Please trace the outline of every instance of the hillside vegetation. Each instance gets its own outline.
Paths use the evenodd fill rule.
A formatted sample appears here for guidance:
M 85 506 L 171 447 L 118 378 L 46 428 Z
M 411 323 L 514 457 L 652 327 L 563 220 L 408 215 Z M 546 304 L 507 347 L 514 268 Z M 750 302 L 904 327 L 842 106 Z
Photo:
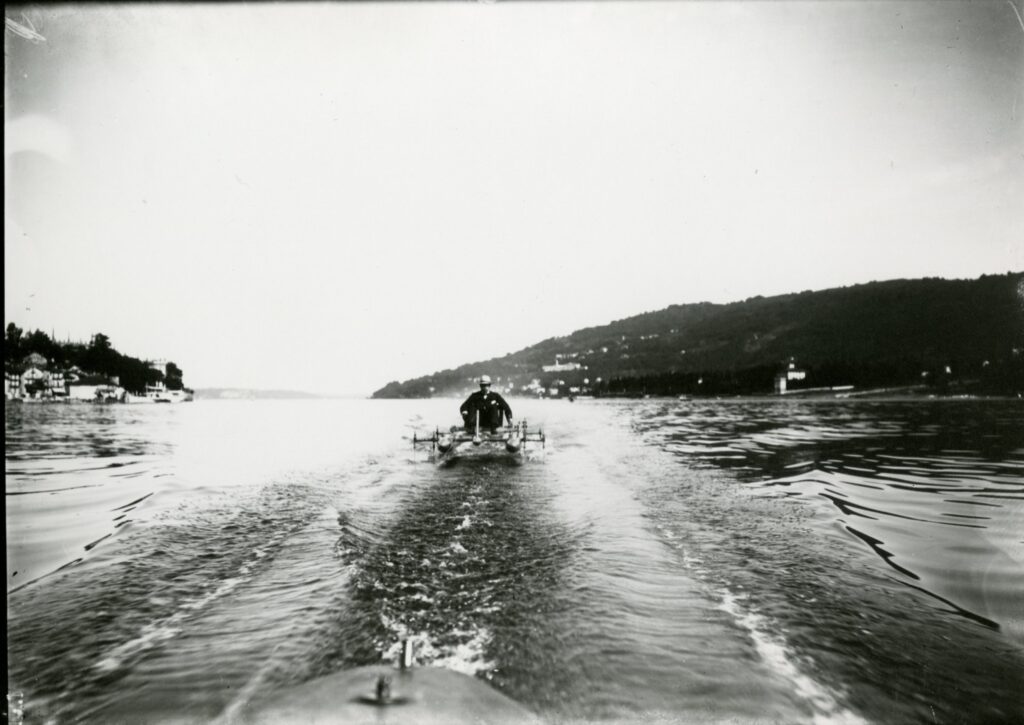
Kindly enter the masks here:
M 877 282 L 833 289 L 754 298 L 727 304 L 700 303 L 677 305 L 548 339 L 506 356 L 475 362 L 402 382 L 393 381 L 374 393 L 376 398 L 461 394 L 473 388 L 473 377 L 486 372 L 510 394 L 565 394 L 571 389 L 596 395 L 679 395 L 772 393 L 774 376 L 791 364 L 807 373 L 804 379 L 790 382 L 789 388 L 853 385 L 858 388 L 921 385 L 934 389 L 1016 394 L 1024 390 L 1024 273 L 1010 273 L 971 280 L 918 279 Z M 542 367 L 557 364 L 562 368 L 545 372 Z

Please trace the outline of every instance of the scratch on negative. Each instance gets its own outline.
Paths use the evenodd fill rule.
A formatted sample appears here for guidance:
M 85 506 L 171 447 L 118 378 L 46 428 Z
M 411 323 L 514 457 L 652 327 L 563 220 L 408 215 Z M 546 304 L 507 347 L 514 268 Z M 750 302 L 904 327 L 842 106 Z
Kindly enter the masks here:
M 13 33 L 34 43 L 44 42 L 47 39 L 37 32 L 29 19 L 23 13 L 22 18 L 26 24 L 19 23 L 5 16 L 5 28 Z
M 1022 31 L 1024 31 L 1024 18 L 1023 20 L 1020 13 L 1017 9 L 1015 5 L 1011 0 L 1007 0 L 1007 2 L 1013 10 L 1021 27 Z

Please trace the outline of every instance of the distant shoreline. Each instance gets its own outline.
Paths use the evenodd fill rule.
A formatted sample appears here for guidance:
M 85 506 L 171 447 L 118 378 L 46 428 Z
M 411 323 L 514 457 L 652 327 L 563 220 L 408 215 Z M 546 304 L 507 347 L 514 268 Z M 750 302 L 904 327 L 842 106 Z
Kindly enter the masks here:
M 645 400 L 663 402 L 766 402 L 770 401 L 829 402 L 841 403 L 856 402 L 1004 401 L 1024 401 L 1024 396 L 985 394 L 946 394 L 926 393 L 918 394 L 878 392 L 872 391 L 856 395 L 842 394 L 788 394 L 693 396 L 656 395 L 636 396 L 624 395 L 582 396 L 573 401 L 563 398 L 539 398 L 509 396 L 510 401 L 539 401 L 555 403 L 568 403 L 592 400 L 605 401 L 637 402 Z M 366 400 L 383 401 L 462 400 L 461 396 L 438 396 L 427 398 L 373 398 L 369 396 L 349 395 L 325 395 L 306 393 L 292 394 L 285 391 L 252 391 L 260 394 L 216 397 L 196 395 L 195 401 L 219 402 L 294 401 Z M 68 406 L 123 405 L 119 402 L 65 399 L 12 399 L 7 401 L 8 407 L 70 405 Z
M 540 397 L 505 395 L 509 401 L 580 402 L 591 400 L 606 400 L 635 401 L 646 400 L 690 402 L 743 400 L 764 401 L 798 400 L 803 401 L 916 401 L 939 400 L 1022 400 L 1022 395 L 1005 394 L 965 393 L 908 392 L 899 388 L 884 388 L 859 391 L 825 392 L 789 392 L 784 394 L 766 393 L 762 394 L 706 395 L 691 395 L 655 394 L 639 395 L 621 394 L 576 396 L 574 401 L 570 401 L 568 397 Z M 464 396 L 456 394 L 425 397 L 372 398 L 376 400 L 461 400 Z
M 283 400 L 306 399 L 359 399 L 368 398 L 368 395 L 352 394 L 332 394 L 276 389 L 227 388 L 196 388 L 195 395 L 197 400 Z

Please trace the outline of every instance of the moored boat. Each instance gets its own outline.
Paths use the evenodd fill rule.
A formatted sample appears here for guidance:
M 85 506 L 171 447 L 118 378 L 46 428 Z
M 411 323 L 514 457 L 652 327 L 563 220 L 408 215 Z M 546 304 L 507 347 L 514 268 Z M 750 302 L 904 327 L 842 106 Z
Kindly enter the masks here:
M 154 385 L 147 385 L 144 394 L 140 395 L 127 393 L 124 402 L 134 404 L 173 403 L 189 402 L 193 400 L 194 395 L 192 390 L 185 388 L 178 390 L 169 390 L 161 382 Z

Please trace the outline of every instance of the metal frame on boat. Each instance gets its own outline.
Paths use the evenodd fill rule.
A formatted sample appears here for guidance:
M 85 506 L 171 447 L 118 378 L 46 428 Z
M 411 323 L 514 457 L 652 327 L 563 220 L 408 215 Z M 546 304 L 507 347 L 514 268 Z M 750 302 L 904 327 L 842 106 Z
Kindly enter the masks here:
M 447 459 L 460 455 L 520 455 L 525 453 L 530 443 L 540 444 L 541 448 L 546 447 L 546 439 L 543 429 L 531 430 L 526 420 L 492 430 L 481 429 L 478 412 L 473 431 L 454 426 L 446 433 L 436 429 L 429 435 L 413 434 L 413 448 L 429 445 L 431 453 L 443 459 Z

